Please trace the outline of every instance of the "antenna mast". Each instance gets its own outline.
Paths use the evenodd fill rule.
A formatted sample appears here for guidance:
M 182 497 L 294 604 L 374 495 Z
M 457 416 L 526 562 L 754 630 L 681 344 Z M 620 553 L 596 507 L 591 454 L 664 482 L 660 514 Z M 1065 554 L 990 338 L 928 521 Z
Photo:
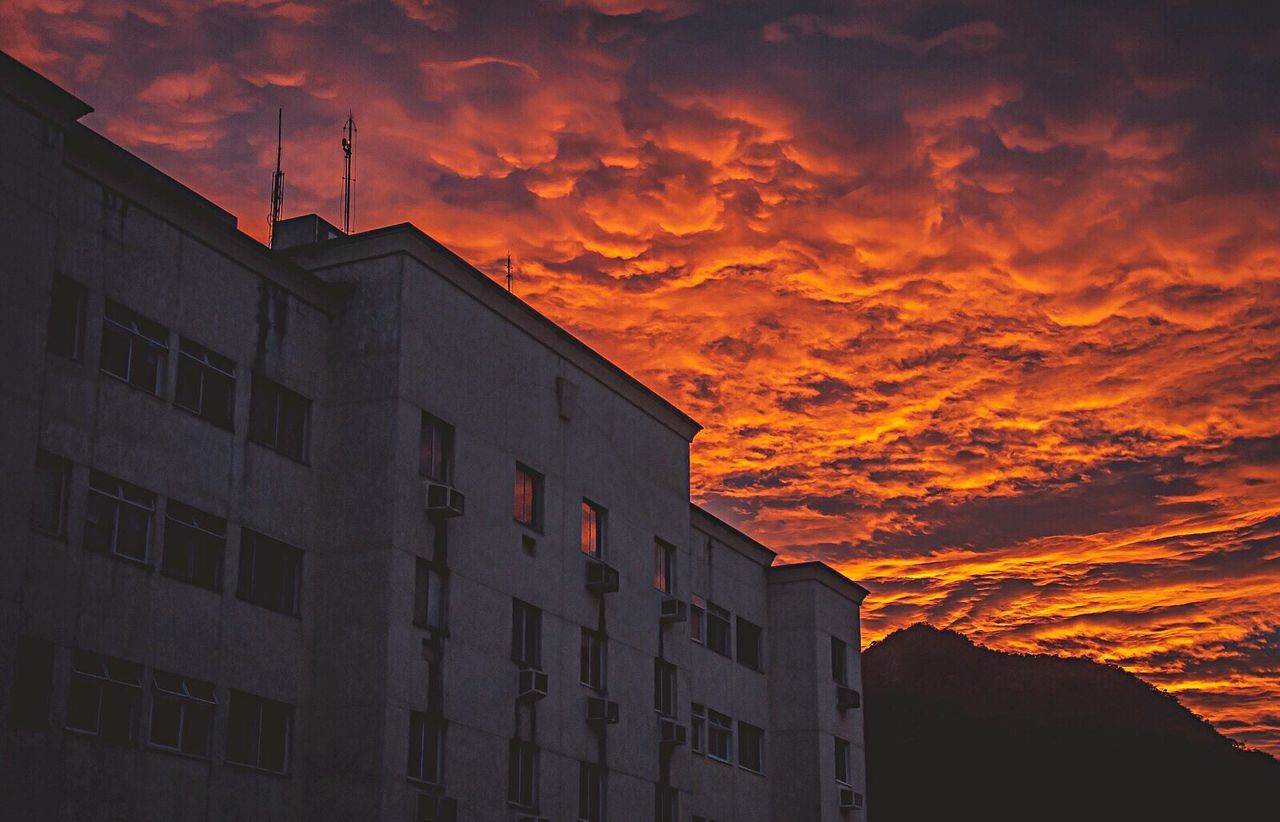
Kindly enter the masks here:
M 277 156 L 275 170 L 273 178 L 269 219 L 268 243 L 269 247 L 273 241 L 275 228 L 281 216 L 284 196 L 284 175 L 281 164 L 282 160 L 282 107 L 278 111 L 278 127 Z
M 508 251 L 506 258 L 506 268 L 507 290 L 512 293 L 513 287 L 513 281 L 511 257 L 510 253 Z
M 343 130 L 342 147 L 344 155 L 343 196 L 343 231 L 346 235 L 351 233 L 351 191 L 353 182 L 355 143 L 357 130 L 352 116 L 350 113 Z

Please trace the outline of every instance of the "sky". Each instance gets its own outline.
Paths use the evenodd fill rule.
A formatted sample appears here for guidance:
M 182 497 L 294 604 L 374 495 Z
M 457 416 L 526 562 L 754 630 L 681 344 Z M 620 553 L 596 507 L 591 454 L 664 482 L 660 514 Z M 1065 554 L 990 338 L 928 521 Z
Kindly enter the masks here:
M 95 106 L 84 122 L 238 215 L 243 231 L 265 239 L 278 106 L 285 108 L 285 213 L 340 217 L 341 126 L 350 112 L 358 124 L 354 228 L 411 221 L 498 279 L 511 252 L 517 293 L 706 425 L 692 447 L 694 498 L 791 559 L 824 559 L 867 585 L 865 640 L 924 619 L 1004 650 L 1074 654 L 1120 665 L 1166 690 L 1242 743 L 1280 754 L 1280 11 L 1237 2 L 658 0 L 395 0 L 317 5 L 277 0 L 8 0 L 0 6 L 0 46 Z

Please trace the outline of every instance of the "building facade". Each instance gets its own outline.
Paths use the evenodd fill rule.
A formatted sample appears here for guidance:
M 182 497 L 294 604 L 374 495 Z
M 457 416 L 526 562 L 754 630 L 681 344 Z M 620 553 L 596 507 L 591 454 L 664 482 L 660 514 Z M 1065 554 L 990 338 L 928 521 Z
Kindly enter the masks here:
M 859 607 L 866 591 L 822 563 L 777 564 L 773 552 L 689 502 L 689 448 L 698 424 L 410 224 L 345 235 L 312 214 L 279 224 L 271 249 L 237 230 L 235 218 L 77 122 L 90 107 L 10 58 L 0 54 L 0 114 L 10 144 L 0 159 L 0 275 L 4 284 L 3 495 L 0 530 L 0 805 L 21 820 L 865 820 Z

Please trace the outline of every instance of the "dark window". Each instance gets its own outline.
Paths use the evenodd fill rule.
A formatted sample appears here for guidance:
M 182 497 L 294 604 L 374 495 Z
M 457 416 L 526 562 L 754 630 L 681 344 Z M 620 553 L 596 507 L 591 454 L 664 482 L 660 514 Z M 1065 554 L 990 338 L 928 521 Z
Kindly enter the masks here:
M 675 547 L 661 540 L 655 540 L 654 547 L 654 588 L 666 594 L 672 593 L 674 586 L 674 573 Z
M 727 763 L 732 762 L 733 732 L 732 719 L 728 716 L 713 710 L 708 709 L 707 714 L 708 723 L 707 744 L 707 753 L 708 757 Z
M 185 338 L 180 338 L 178 367 L 175 391 L 175 405 L 190 411 L 216 425 L 229 430 L 233 429 L 236 375 L 235 362 Z
M 408 755 L 408 777 L 414 780 L 434 784 L 440 784 L 444 728 L 442 720 L 421 712 L 410 712 L 409 750 Z
M 599 764 L 580 762 L 579 777 L 579 789 L 578 818 L 579 822 L 602 822 L 604 818 L 605 771 Z
M 209 756 L 213 717 L 217 701 L 212 684 L 182 676 L 156 671 L 153 675 L 154 689 L 150 733 L 150 745 L 204 758 Z
M 131 743 L 135 741 L 137 721 L 142 692 L 142 665 L 97 654 L 77 650 L 73 652 L 71 680 L 69 684 L 67 728 L 97 736 L 106 741 L 117 743 Z
M 252 378 L 252 391 L 249 430 L 249 439 L 300 462 L 305 462 L 307 458 L 307 444 L 311 401 L 301 395 L 261 375 L 254 374 Z
M 239 691 L 231 691 L 226 756 L 227 761 L 275 773 L 286 773 L 289 766 L 289 753 L 293 712 L 292 706 Z
M 738 721 L 738 765 L 747 770 L 758 773 L 763 773 L 764 753 L 763 730 L 756 726 L 740 721 Z
M 108 300 L 105 308 L 100 369 L 140 389 L 155 394 L 160 393 L 168 347 L 169 329 L 115 302 Z
M 666 716 L 674 716 L 676 708 L 677 669 L 675 665 L 660 658 L 654 658 L 654 707 L 657 712 Z
M 446 578 L 441 572 L 435 569 L 429 561 L 417 557 L 415 572 L 415 591 L 414 624 L 438 630 L 445 628 L 447 609 Z
M 419 454 L 419 472 L 421 476 L 443 483 L 450 482 L 452 475 L 452 458 L 454 431 L 452 426 L 424 412 L 422 415 Z
M 598 691 L 604 691 L 606 687 L 606 654 L 607 645 L 605 635 L 584 627 L 581 631 L 580 660 L 580 682 Z
M 706 716 L 706 708 L 702 705 L 693 702 L 691 706 L 690 742 L 691 750 L 696 754 L 705 754 Z
M 707 647 L 716 652 L 726 656 L 732 656 L 732 632 L 729 611 L 713 603 L 709 603 L 706 615 L 706 641 Z
M 303 550 L 247 529 L 242 529 L 239 575 L 238 597 L 243 600 L 282 613 L 298 616 L 299 606 Z
M 691 599 L 689 619 L 689 629 L 691 641 L 705 643 L 705 617 L 706 603 L 703 597 L 693 595 Z
M 604 552 L 605 526 L 605 517 L 606 513 L 604 509 L 584 499 L 581 511 L 582 518 L 581 541 L 581 548 L 582 552 L 597 558 L 603 558 Z
M 164 545 L 161 570 L 165 575 L 211 590 L 221 590 L 223 565 L 226 545 L 226 524 L 225 520 L 170 499 L 166 506 Z
M 84 537 L 84 544 L 87 549 L 140 562 L 147 562 L 154 518 L 155 494 L 94 470 L 91 474 Z
M 52 642 L 19 636 L 15 658 L 11 701 L 12 723 L 15 728 L 23 730 L 43 730 L 48 728 L 55 646 Z
M 834 747 L 835 777 L 837 782 L 844 784 L 850 784 L 850 743 L 843 739 L 835 738 L 834 743 Z
M 655 822 L 679 822 L 678 793 L 675 788 L 665 785 L 656 785 L 655 798 Z
M 515 477 L 514 500 L 514 516 L 517 521 L 530 528 L 540 529 L 542 517 L 542 489 L 543 479 L 541 475 L 522 465 L 517 464 Z
M 510 742 L 509 761 L 509 778 L 508 801 L 512 804 L 529 810 L 537 806 L 537 764 L 538 752 L 535 743 L 514 739 Z
M 512 659 L 525 667 L 541 668 L 541 610 L 518 599 L 513 599 L 512 622 Z
M 66 537 L 67 505 L 71 471 L 71 461 L 39 450 L 36 458 L 31 525 L 33 529 L 60 539 Z
M 841 685 L 847 685 L 847 648 L 844 642 L 833 636 L 831 640 L 831 668 L 833 681 Z
M 87 300 L 86 289 L 81 285 L 65 278 L 56 276 L 53 281 L 50 311 L 48 319 L 47 351 L 76 360 L 82 358 L 85 309 Z
M 738 616 L 736 620 L 736 656 L 739 663 L 757 671 L 763 671 L 762 628 Z

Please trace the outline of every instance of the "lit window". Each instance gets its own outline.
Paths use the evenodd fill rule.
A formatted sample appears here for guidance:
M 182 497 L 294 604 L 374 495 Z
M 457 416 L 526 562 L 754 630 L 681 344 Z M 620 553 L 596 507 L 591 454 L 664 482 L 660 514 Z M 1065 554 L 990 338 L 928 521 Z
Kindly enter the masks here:
M 136 728 L 142 693 L 142 665 L 97 654 L 75 650 L 72 659 L 72 673 L 69 686 L 67 728 L 96 736 L 108 742 L 131 743 L 136 740 Z
M 416 558 L 414 623 L 419 626 L 440 630 L 446 626 L 447 601 L 446 596 L 446 583 L 444 575 L 432 566 L 428 560 Z
M 152 493 L 94 470 L 91 474 L 84 537 L 84 544 L 87 549 L 140 562 L 147 562 L 154 517 L 155 497 Z
M 440 784 L 443 746 L 444 723 L 442 719 L 420 712 L 410 712 L 410 722 L 408 764 L 408 777 L 414 780 L 432 784 Z
M 833 636 L 831 640 L 831 667 L 833 680 L 840 685 L 847 685 L 847 648 L 844 642 Z
M 674 716 L 676 703 L 677 671 L 676 666 L 669 662 L 660 658 L 654 658 L 654 702 L 655 710 L 660 714 L 667 716 Z
M 214 590 L 221 590 L 223 564 L 226 545 L 226 520 L 172 500 L 167 501 L 161 573 L 194 585 Z
M 524 667 L 541 668 L 541 610 L 515 598 L 513 602 L 512 621 L 512 659 Z
M 729 611 L 713 603 L 709 603 L 706 615 L 706 643 L 708 648 L 725 656 L 732 656 L 732 632 Z
M 762 628 L 738 616 L 736 620 L 736 656 L 739 663 L 756 671 L 763 671 L 763 657 Z
M 739 720 L 738 725 L 739 744 L 738 749 L 738 765 L 742 768 L 757 773 L 763 773 L 764 754 L 763 729 Z
M 101 357 L 101 370 L 124 381 L 137 388 L 155 394 L 160 393 L 168 347 L 169 329 L 115 302 L 107 300 L 105 310 Z
M 654 588 L 666 594 L 671 594 L 674 587 L 674 575 L 675 547 L 661 540 L 655 540 L 654 547 Z
M 580 682 L 585 685 L 598 691 L 604 691 L 606 687 L 606 640 L 604 635 L 584 627 L 581 631 L 580 660 Z
M 599 764 L 580 762 L 578 817 L 579 822 L 602 822 L 604 818 L 605 771 Z
M 514 500 L 514 516 L 517 521 L 530 528 L 540 529 L 542 516 L 542 476 L 523 465 L 517 464 L 515 477 Z
M 248 436 L 250 440 L 276 451 L 299 462 L 305 462 L 307 458 L 309 428 L 310 400 L 280 384 L 258 374 L 253 374 L 252 381 L 250 416 Z
M 83 354 L 83 341 L 86 294 L 84 286 L 59 276 L 54 278 L 52 287 L 50 311 L 48 319 L 47 351 L 78 361 Z
M 704 598 L 697 595 L 692 595 L 689 619 L 691 641 L 705 643 L 705 618 L 706 602 Z
M 842 784 L 850 784 L 850 743 L 846 740 L 839 738 L 835 738 L 834 742 L 835 772 L 836 781 Z
M 212 731 L 213 716 L 217 701 L 212 683 L 157 671 L 153 675 L 154 688 L 150 732 L 150 745 L 204 758 L 208 758 Z
M 288 772 L 293 714 L 293 706 L 238 691 L 232 691 L 227 732 L 226 760 L 230 762 L 274 773 Z
M 452 476 L 452 456 L 454 428 L 446 423 L 424 412 L 421 419 L 419 458 L 419 472 L 421 476 L 442 483 L 448 483 Z
M 248 529 L 242 529 L 238 588 L 237 595 L 241 600 L 292 616 L 298 616 L 301 585 L 302 550 Z
M 44 730 L 48 728 L 53 676 L 54 644 L 49 641 L 19 636 L 14 662 L 13 683 L 11 694 L 11 720 L 13 728 L 24 730 Z
M 706 708 L 702 705 L 693 702 L 691 706 L 690 742 L 692 751 L 696 754 L 705 754 Z
M 730 717 L 713 710 L 707 709 L 707 757 L 730 764 L 732 760 L 733 736 L 733 722 Z
M 582 506 L 581 548 L 582 552 L 599 559 L 604 556 L 605 518 L 606 513 L 604 509 L 584 499 Z
M 71 471 L 71 461 L 39 450 L 36 457 L 31 524 L 32 529 L 60 538 L 66 537 L 67 515 L 67 503 Z
M 525 809 L 534 809 L 537 804 L 537 767 L 538 751 L 535 743 L 514 739 L 510 742 L 509 761 L 509 780 L 508 801 L 512 804 Z
M 229 430 L 233 429 L 236 374 L 235 365 L 233 361 L 190 340 L 181 337 L 179 347 L 178 367 L 175 391 L 175 405 L 191 412 L 215 425 Z

